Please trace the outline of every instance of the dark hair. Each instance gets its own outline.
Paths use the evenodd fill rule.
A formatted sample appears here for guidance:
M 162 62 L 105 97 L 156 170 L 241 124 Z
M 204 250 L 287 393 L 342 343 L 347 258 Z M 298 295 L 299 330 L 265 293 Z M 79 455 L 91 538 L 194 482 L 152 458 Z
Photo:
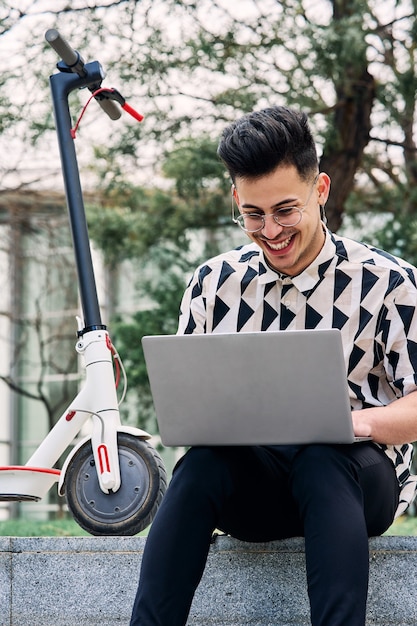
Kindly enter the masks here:
M 318 171 L 318 162 L 315 144 L 308 122 L 306 114 L 281 106 L 274 106 L 250 113 L 235 121 L 224 130 L 218 148 L 218 154 L 226 167 L 233 181 L 238 177 L 245 178 L 257 178 L 271 173 L 279 166 L 295 166 L 301 178 L 305 180 Z

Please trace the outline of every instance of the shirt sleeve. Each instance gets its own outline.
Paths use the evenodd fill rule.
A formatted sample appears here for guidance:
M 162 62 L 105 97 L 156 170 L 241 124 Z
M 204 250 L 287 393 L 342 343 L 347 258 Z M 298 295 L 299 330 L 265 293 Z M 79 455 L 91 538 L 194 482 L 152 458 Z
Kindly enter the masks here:
M 397 397 L 403 396 L 417 390 L 417 312 L 416 308 L 417 298 L 417 289 L 407 281 L 393 291 L 387 307 L 382 316 L 380 328 L 385 345 L 385 367 L 390 385 Z

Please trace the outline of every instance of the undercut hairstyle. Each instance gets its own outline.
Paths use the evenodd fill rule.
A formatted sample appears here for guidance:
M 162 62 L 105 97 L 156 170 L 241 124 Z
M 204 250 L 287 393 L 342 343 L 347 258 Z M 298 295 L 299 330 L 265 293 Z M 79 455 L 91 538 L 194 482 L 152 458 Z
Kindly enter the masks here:
M 318 172 L 318 161 L 315 143 L 308 122 L 307 114 L 281 106 L 274 106 L 250 113 L 242 117 L 231 124 L 223 131 L 217 152 L 229 173 L 234 184 L 236 178 L 254 179 L 270 174 L 279 166 L 295 166 L 300 177 L 304 180 L 308 180 Z

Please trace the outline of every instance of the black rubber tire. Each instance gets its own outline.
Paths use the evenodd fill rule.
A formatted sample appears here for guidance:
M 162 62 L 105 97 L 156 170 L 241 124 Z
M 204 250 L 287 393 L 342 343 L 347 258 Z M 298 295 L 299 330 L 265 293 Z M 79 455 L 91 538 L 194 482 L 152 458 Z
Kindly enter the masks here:
M 144 530 L 153 520 L 166 489 L 167 482 L 166 471 L 162 460 L 158 453 L 147 441 L 121 431 L 118 435 L 118 445 L 121 476 L 121 485 L 118 491 L 106 494 L 100 489 L 92 451 L 91 441 L 87 441 L 78 451 L 69 463 L 65 479 L 65 494 L 69 510 L 79 525 L 90 534 L 98 536 L 110 535 L 117 536 L 132 536 Z

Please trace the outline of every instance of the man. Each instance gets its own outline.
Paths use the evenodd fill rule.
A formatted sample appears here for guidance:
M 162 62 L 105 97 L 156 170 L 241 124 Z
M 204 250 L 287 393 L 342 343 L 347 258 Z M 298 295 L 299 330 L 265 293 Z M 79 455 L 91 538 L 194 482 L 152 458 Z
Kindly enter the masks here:
M 224 131 L 218 151 L 232 179 L 233 219 L 247 234 L 252 243 L 208 261 L 195 272 L 182 301 L 179 333 L 241 332 L 339 327 L 343 338 L 355 435 L 372 437 L 372 441 L 348 445 L 217 447 L 191 448 L 176 467 L 168 490 L 152 526 L 143 559 L 140 581 L 130 626 L 181 626 L 186 623 L 193 595 L 203 572 L 213 530 L 218 529 L 244 541 L 265 541 L 304 535 L 312 626 L 363 626 L 365 622 L 368 576 L 368 537 L 383 533 L 414 497 L 416 477 L 410 476 L 411 442 L 417 439 L 417 296 L 415 268 L 385 253 L 328 232 L 323 221 L 324 207 L 330 191 L 330 176 L 319 171 L 315 146 L 305 115 L 283 107 L 273 107 L 244 116 Z

